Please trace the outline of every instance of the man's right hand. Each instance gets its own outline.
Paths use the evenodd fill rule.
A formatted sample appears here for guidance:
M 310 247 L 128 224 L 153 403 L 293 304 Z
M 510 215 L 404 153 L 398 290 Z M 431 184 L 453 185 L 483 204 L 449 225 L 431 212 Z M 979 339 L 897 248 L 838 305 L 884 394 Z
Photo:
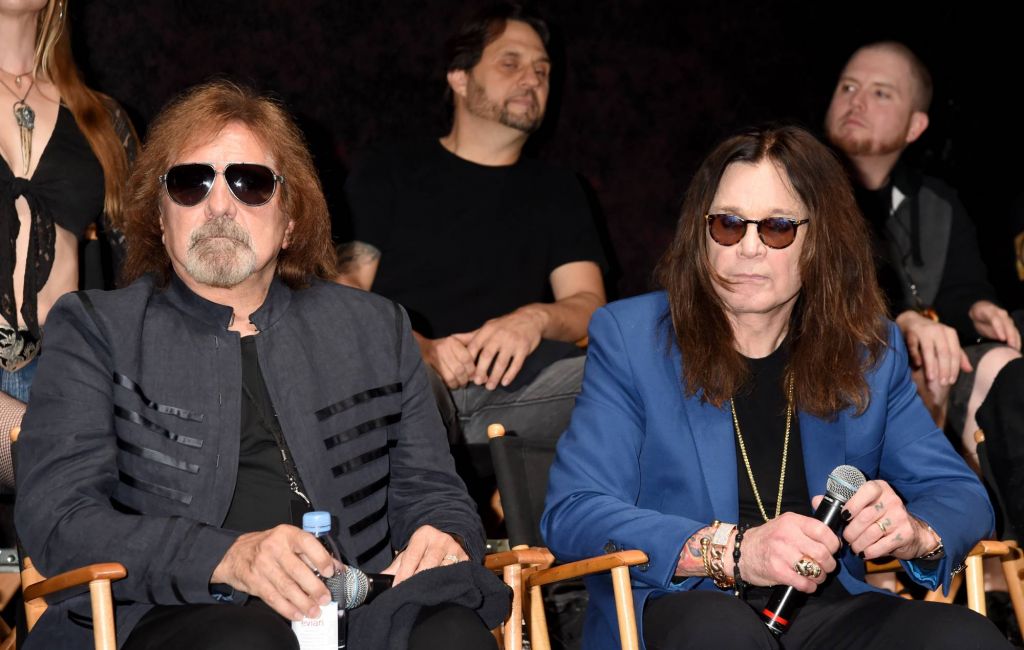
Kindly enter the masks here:
M 936 397 L 947 387 L 952 385 L 956 380 L 960 371 L 970 372 L 973 370 L 967 357 L 961 348 L 956 331 L 950 327 L 932 320 L 912 310 L 908 310 L 898 315 L 896 322 L 904 336 L 913 368 L 923 368 L 929 391 Z
M 210 582 L 226 584 L 236 589 L 261 599 L 282 616 L 296 622 L 304 617 L 317 618 L 320 612 L 319 606 L 330 602 L 331 596 L 323 582 L 313 573 L 312 566 L 325 577 L 332 576 L 335 568 L 332 559 L 320 542 L 312 535 L 294 526 L 281 525 L 269 530 L 243 534 L 231 546 L 213 572 Z
M 475 371 L 476 364 L 466 345 L 453 336 L 436 339 L 430 339 L 417 335 L 417 339 L 424 359 L 438 374 L 450 389 L 460 388 L 468 384 L 472 375 Z
M 762 525 L 750 528 L 744 535 L 741 547 L 741 578 L 752 585 L 767 586 L 782 584 L 792 586 L 801 592 L 812 593 L 836 567 L 834 555 L 840 548 L 840 540 L 825 524 L 811 517 L 788 512 Z M 821 574 L 817 578 L 803 577 L 795 571 L 794 564 L 804 558 L 812 560 L 822 568 Z M 727 575 L 732 575 L 732 542 L 723 557 Z

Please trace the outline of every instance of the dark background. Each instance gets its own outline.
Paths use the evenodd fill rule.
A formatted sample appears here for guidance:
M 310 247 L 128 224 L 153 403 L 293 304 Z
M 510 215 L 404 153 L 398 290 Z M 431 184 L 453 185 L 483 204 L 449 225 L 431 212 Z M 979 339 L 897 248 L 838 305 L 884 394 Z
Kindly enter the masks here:
M 666 2 L 592 0 L 588 2 L 551 2 L 540 5 L 555 30 L 554 56 L 557 68 L 546 127 L 531 140 L 531 154 L 561 162 L 579 172 L 592 191 L 614 264 L 609 291 L 620 298 L 650 289 L 650 272 L 672 233 L 678 202 L 695 167 L 714 142 L 739 127 L 766 120 L 793 120 L 818 131 L 835 81 L 847 57 L 859 44 L 884 38 L 901 39 L 918 52 L 932 71 L 937 85 L 929 131 L 908 153 L 924 168 L 958 188 L 978 228 L 990 274 L 1006 304 L 1019 306 L 1021 289 L 1012 265 L 1011 204 L 1024 187 L 1020 179 L 1021 117 L 1018 83 L 1019 40 L 1009 8 L 996 10 L 978 2 L 863 2 L 851 4 L 765 0 Z M 381 141 L 447 131 L 442 52 L 445 36 L 474 3 L 437 0 L 378 2 L 367 0 L 92 0 L 71 3 L 75 53 L 90 85 L 122 101 L 140 132 L 170 96 L 215 74 L 237 79 L 278 95 L 298 118 L 310 141 L 336 221 L 336 237 L 345 238 L 345 221 L 341 185 L 353 162 L 366 147 Z

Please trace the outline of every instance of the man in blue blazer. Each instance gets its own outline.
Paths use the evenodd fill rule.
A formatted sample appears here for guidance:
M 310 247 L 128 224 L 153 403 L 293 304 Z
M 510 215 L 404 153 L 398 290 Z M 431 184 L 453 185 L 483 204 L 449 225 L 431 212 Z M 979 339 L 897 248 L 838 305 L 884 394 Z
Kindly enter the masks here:
M 886 597 L 865 584 L 863 560 L 890 555 L 901 559 L 911 578 L 928 587 L 947 586 L 973 544 L 993 528 L 993 513 L 982 486 L 927 416 L 910 379 L 907 354 L 898 331 L 884 319 L 884 305 L 875 286 L 867 233 L 840 165 L 825 147 L 801 129 L 783 127 L 749 132 L 727 140 L 701 165 L 686 197 L 676 237 L 659 270 L 666 291 L 616 303 L 598 311 L 592 320 L 584 386 L 552 468 L 542 530 L 555 555 L 566 561 L 623 549 L 642 549 L 650 563 L 632 569 L 635 606 L 642 624 L 641 636 L 650 647 L 780 647 L 759 617 L 775 585 L 790 585 L 809 596 L 783 637 L 785 647 L 889 647 L 898 643 L 932 647 L 967 647 L 981 639 L 1005 647 L 993 625 L 968 610 Z M 859 468 L 869 479 L 845 505 L 843 540 L 812 517 L 812 496 L 823 492 L 828 473 L 843 463 Z M 610 580 L 594 576 L 585 634 L 587 648 L 616 648 L 617 626 Z

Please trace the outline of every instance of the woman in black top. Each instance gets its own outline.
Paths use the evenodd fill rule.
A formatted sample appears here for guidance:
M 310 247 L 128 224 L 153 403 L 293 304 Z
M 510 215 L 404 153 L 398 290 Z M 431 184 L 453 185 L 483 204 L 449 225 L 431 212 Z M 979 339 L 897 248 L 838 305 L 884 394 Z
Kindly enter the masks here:
M 88 237 L 95 237 L 95 225 L 109 231 L 117 228 L 131 151 L 136 141 L 131 125 L 115 101 L 84 86 L 71 55 L 66 0 L 29 0 L 0 7 L 0 105 L 11 109 L 0 110 L 0 362 L 0 429 L 5 441 L 10 427 L 18 422 L 28 396 L 47 313 L 60 296 L 79 287 L 79 246 Z M 5 480 L 5 459 L 9 454 L 6 443 L 0 451 L 0 481 Z

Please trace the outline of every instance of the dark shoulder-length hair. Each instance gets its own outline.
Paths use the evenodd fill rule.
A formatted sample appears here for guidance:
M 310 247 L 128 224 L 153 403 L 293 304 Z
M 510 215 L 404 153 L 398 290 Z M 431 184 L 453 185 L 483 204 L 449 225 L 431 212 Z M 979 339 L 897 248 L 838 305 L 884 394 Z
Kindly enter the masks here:
M 876 280 L 868 228 L 856 204 L 848 178 L 835 154 L 808 132 L 795 126 L 770 126 L 745 131 L 720 143 L 700 166 L 687 191 L 672 244 L 659 263 L 656 276 L 668 295 L 672 325 L 682 355 L 684 391 L 719 406 L 732 397 L 749 377 L 747 365 L 735 346 L 733 331 L 715 287 L 715 272 L 709 260 L 705 218 L 726 168 L 731 164 L 769 161 L 783 171 L 809 214 L 799 265 L 802 287 L 790 320 L 791 355 L 785 376 L 793 381 L 796 407 L 819 417 L 831 417 L 853 405 L 859 414 L 867 407 L 870 396 L 864 372 L 878 363 L 886 345 L 885 303 Z
M 184 152 L 216 137 L 229 124 L 242 124 L 249 129 L 271 156 L 285 181 L 279 188 L 281 210 L 294 224 L 288 247 L 279 252 L 276 272 L 291 288 L 307 287 L 310 275 L 332 280 L 336 274 L 329 213 L 313 161 L 300 130 L 282 106 L 246 87 L 224 80 L 216 80 L 190 89 L 167 105 L 153 122 L 130 178 L 124 228 L 128 251 L 123 270 L 123 280 L 126 285 L 146 273 L 156 273 L 165 285 L 171 274 L 171 264 L 163 242 L 159 219 L 163 188 L 159 178 Z

